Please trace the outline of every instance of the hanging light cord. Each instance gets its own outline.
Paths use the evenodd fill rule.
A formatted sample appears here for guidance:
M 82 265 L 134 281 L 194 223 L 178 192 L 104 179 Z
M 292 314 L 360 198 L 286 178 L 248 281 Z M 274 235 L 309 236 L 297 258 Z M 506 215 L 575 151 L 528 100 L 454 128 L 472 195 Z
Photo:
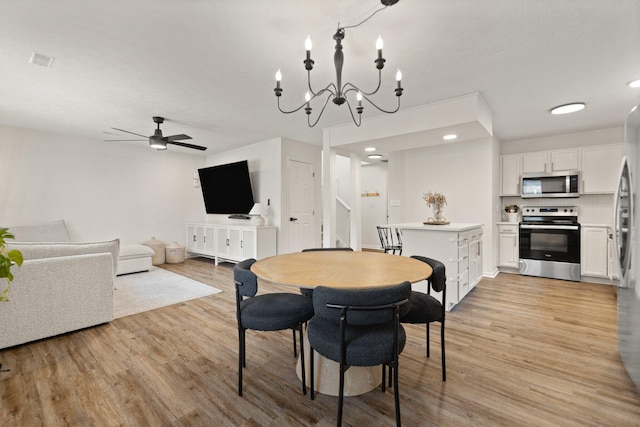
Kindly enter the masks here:
M 387 8 L 388 6 L 389 5 L 385 5 L 381 7 L 372 12 L 369 16 L 357 24 L 352 25 L 343 27 L 340 27 L 340 23 L 338 23 L 338 29 L 341 28 L 343 29 L 354 28 L 358 27 L 369 20 L 370 19 L 376 14 L 381 11 Z

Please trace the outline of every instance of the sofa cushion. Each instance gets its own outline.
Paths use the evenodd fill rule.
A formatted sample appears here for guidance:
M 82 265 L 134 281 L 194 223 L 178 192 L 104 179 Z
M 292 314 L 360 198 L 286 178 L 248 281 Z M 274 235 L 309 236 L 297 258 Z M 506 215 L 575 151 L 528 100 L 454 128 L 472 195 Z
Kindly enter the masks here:
M 110 252 L 112 256 L 113 275 L 116 276 L 119 252 L 119 239 L 102 242 L 71 243 L 57 242 L 8 242 L 7 247 L 9 250 L 14 249 L 21 251 L 24 259 L 29 260 L 51 258 L 87 254 L 93 254 L 106 252 Z
M 24 242 L 70 242 L 69 235 L 64 220 L 55 221 L 41 224 L 20 226 L 9 226 L 9 232 L 14 235 L 15 241 Z

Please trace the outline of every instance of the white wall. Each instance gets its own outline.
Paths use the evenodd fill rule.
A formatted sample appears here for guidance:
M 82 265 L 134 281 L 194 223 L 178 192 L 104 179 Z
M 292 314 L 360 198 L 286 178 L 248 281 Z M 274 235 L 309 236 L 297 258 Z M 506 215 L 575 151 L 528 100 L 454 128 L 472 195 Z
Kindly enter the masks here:
M 123 143 L 106 143 L 101 141 L 0 126 L 0 226 L 32 224 L 62 219 L 67 223 L 72 241 L 87 241 L 120 238 L 123 243 L 141 243 L 153 237 L 169 243 L 176 241 L 185 245 L 185 223 L 202 216 L 204 205 L 200 190 L 193 187 L 192 173 L 205 164 L 205 157 L 175 152 L 150 150 L 143 142 L 141 147 Z
M 212 166 L 244 160 L 248 160 L 255 201 L 261 203 L 269 209 L 266 218 L 266 224 L 278 227 L 278 253 L 288 253 L 288 222 L 283 219 L 287 213 L 287 165 L 289 159 L 312 163 L 316 174 L 315 197 L 316 215 L 317 223 L 315 229 L 316 246 L 320 246 L 321 236 L 320 232 L 322 206 L 320 181 L 321 161 L 321 147 L 280 138 L 275 138 L 235 149 L 209 155 L 206 161 L 207 166 Z M 211 223 L 250 224 L 245 220 L 230 220 L 227 215 L 206 215 L 206 221 Z
M 281 171 L 280 165 L 281 139 L 277 138 L 270 140 L 253 144 L 224 152 L 208 155 L 206 161 L 206 167 L 247 160 L 251 179 L 255 203 L 261 202 L 267 209 L 266 225 L 280 226 L 282 196 L 280 187 Z M 246 220 L 230 220 L 227 215 L 206 215 L 207 222 L 214 223 L 224 223 L 245 225 L 250 223 Z
M 477 223 L 484 223 L 483 258 L 483 271 L 488 274 L 494 273 L 496 263 L 494 259 L 495 197 L 497 184 L 494 169 L 497 162 L 497 145 L 492 138 L 454 143 L 390 153 L 388 166 L 389 180 L 389 201 L 398 201 L 401 206 L 395 207 L 389 206 L 389 223 L 418 222 L 426 221 L 432 214 L 432 209 L 427 207 L 421 196 L 429 191 L 443 193 L 447 198 L 447 204 L 444 208 L 444 215 L 450 222 Z

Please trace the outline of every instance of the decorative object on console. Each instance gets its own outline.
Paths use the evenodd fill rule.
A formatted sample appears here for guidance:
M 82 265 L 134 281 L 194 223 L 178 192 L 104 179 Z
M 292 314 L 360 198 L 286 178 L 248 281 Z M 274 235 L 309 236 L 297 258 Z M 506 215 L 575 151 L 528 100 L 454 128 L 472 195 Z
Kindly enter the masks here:
M 376 105 L 369 97 L 377 93 L 381 86 L 381 73 L 386 60 L 382 56 L 383 41 L 380 36 L 375 44 L 378 55 L 375 61 L 379 74 L 377 87 L 372 92 L 365 92 L 350 82 L 342 83 L 342 70 L 344 59 L 342 41 L 345 36 L 345 29 L 358 27 L 380 11 L 397 3 L 400 0 L 381 0 L 382 6 L 358 24 L 338 28 L 333 37 L 336 43 L 334 57 L 334 63 L 336 75 L 336 82 L 329 84 L 324 88 L 316 92 L 311 88 L 310 75 L 314 63 L 310 55 L 312 45 L 310 37 L 305 40 L 306 58 L 303 62 L 307 71 L 308 89 L 305 98 L 305 102 L 294 110 L 288 111 L 283 110 L 280 105 L 280 99 L 283 90 L 281 86 L 282 75 L 280 69 L 276 73 L 276 87 L 274 91 L 277 98 L 278 109 L 283 113 L 287 114 L 296 112 L 304 107 L 308 120 L 308 127 L 314 127 L 320 119 L 329 100 L 339 106 L 346 103 L 355 125 L 360 127 L 363 109 L 362 100 L 364 99 L 381 112 L 392 114 L 398 111 L 400 106 L 400 100 L 403 90 L 401 86 L 402 74 L 398 68 L 396 75 L 397 86 L 394 91 L 397 98 L 397 107 L 393 110 L 385 110 Z M 311 101 L 326 94 L 327 96 L 316 120 L 312 124 L 310 116 L 312 111 Z M 358 119 L 356 120 L 353 110 L 346 95 L 350 92 L 355 92 L 358 104 L 356 108 Z
M 442 212 L 443 206 L 447 204 L 446 196 L 441 193 L 435 192 L 430 192 L 423 195 L 423 199 L 426 203 L 427 207 L 431 207 L 433 210 L 433 217 L 429 217 L 427 221 L 423 224 L 438 225 L 444 225 L 449 223 L 443 215 Z
M 154 250 L 155 254 L 152 257 L 152 265 L 157 265 L 165 263 L 165 245 L 166 244 L 152 236 L 151 240 L 144 242 L 143 245 L 147 246 Z
M 257 218 L 255 222 L 255 225 L 259 225 L 260 226 L 265 225 L 265 220 L 264 216 L 266 215 L 266 212 L 264 208 L 261 203 L 255 203 L 254 206 L 249 213 L 249 215 L 257 216 Z

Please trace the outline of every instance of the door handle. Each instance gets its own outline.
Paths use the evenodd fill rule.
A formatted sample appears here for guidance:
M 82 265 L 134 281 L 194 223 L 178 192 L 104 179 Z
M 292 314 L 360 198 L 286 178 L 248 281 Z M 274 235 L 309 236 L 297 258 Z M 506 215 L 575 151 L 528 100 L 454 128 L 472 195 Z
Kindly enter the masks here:
M 296 221 L 299 219 L 297 218 L 291 217 L 289 218 L 290 222 Z

